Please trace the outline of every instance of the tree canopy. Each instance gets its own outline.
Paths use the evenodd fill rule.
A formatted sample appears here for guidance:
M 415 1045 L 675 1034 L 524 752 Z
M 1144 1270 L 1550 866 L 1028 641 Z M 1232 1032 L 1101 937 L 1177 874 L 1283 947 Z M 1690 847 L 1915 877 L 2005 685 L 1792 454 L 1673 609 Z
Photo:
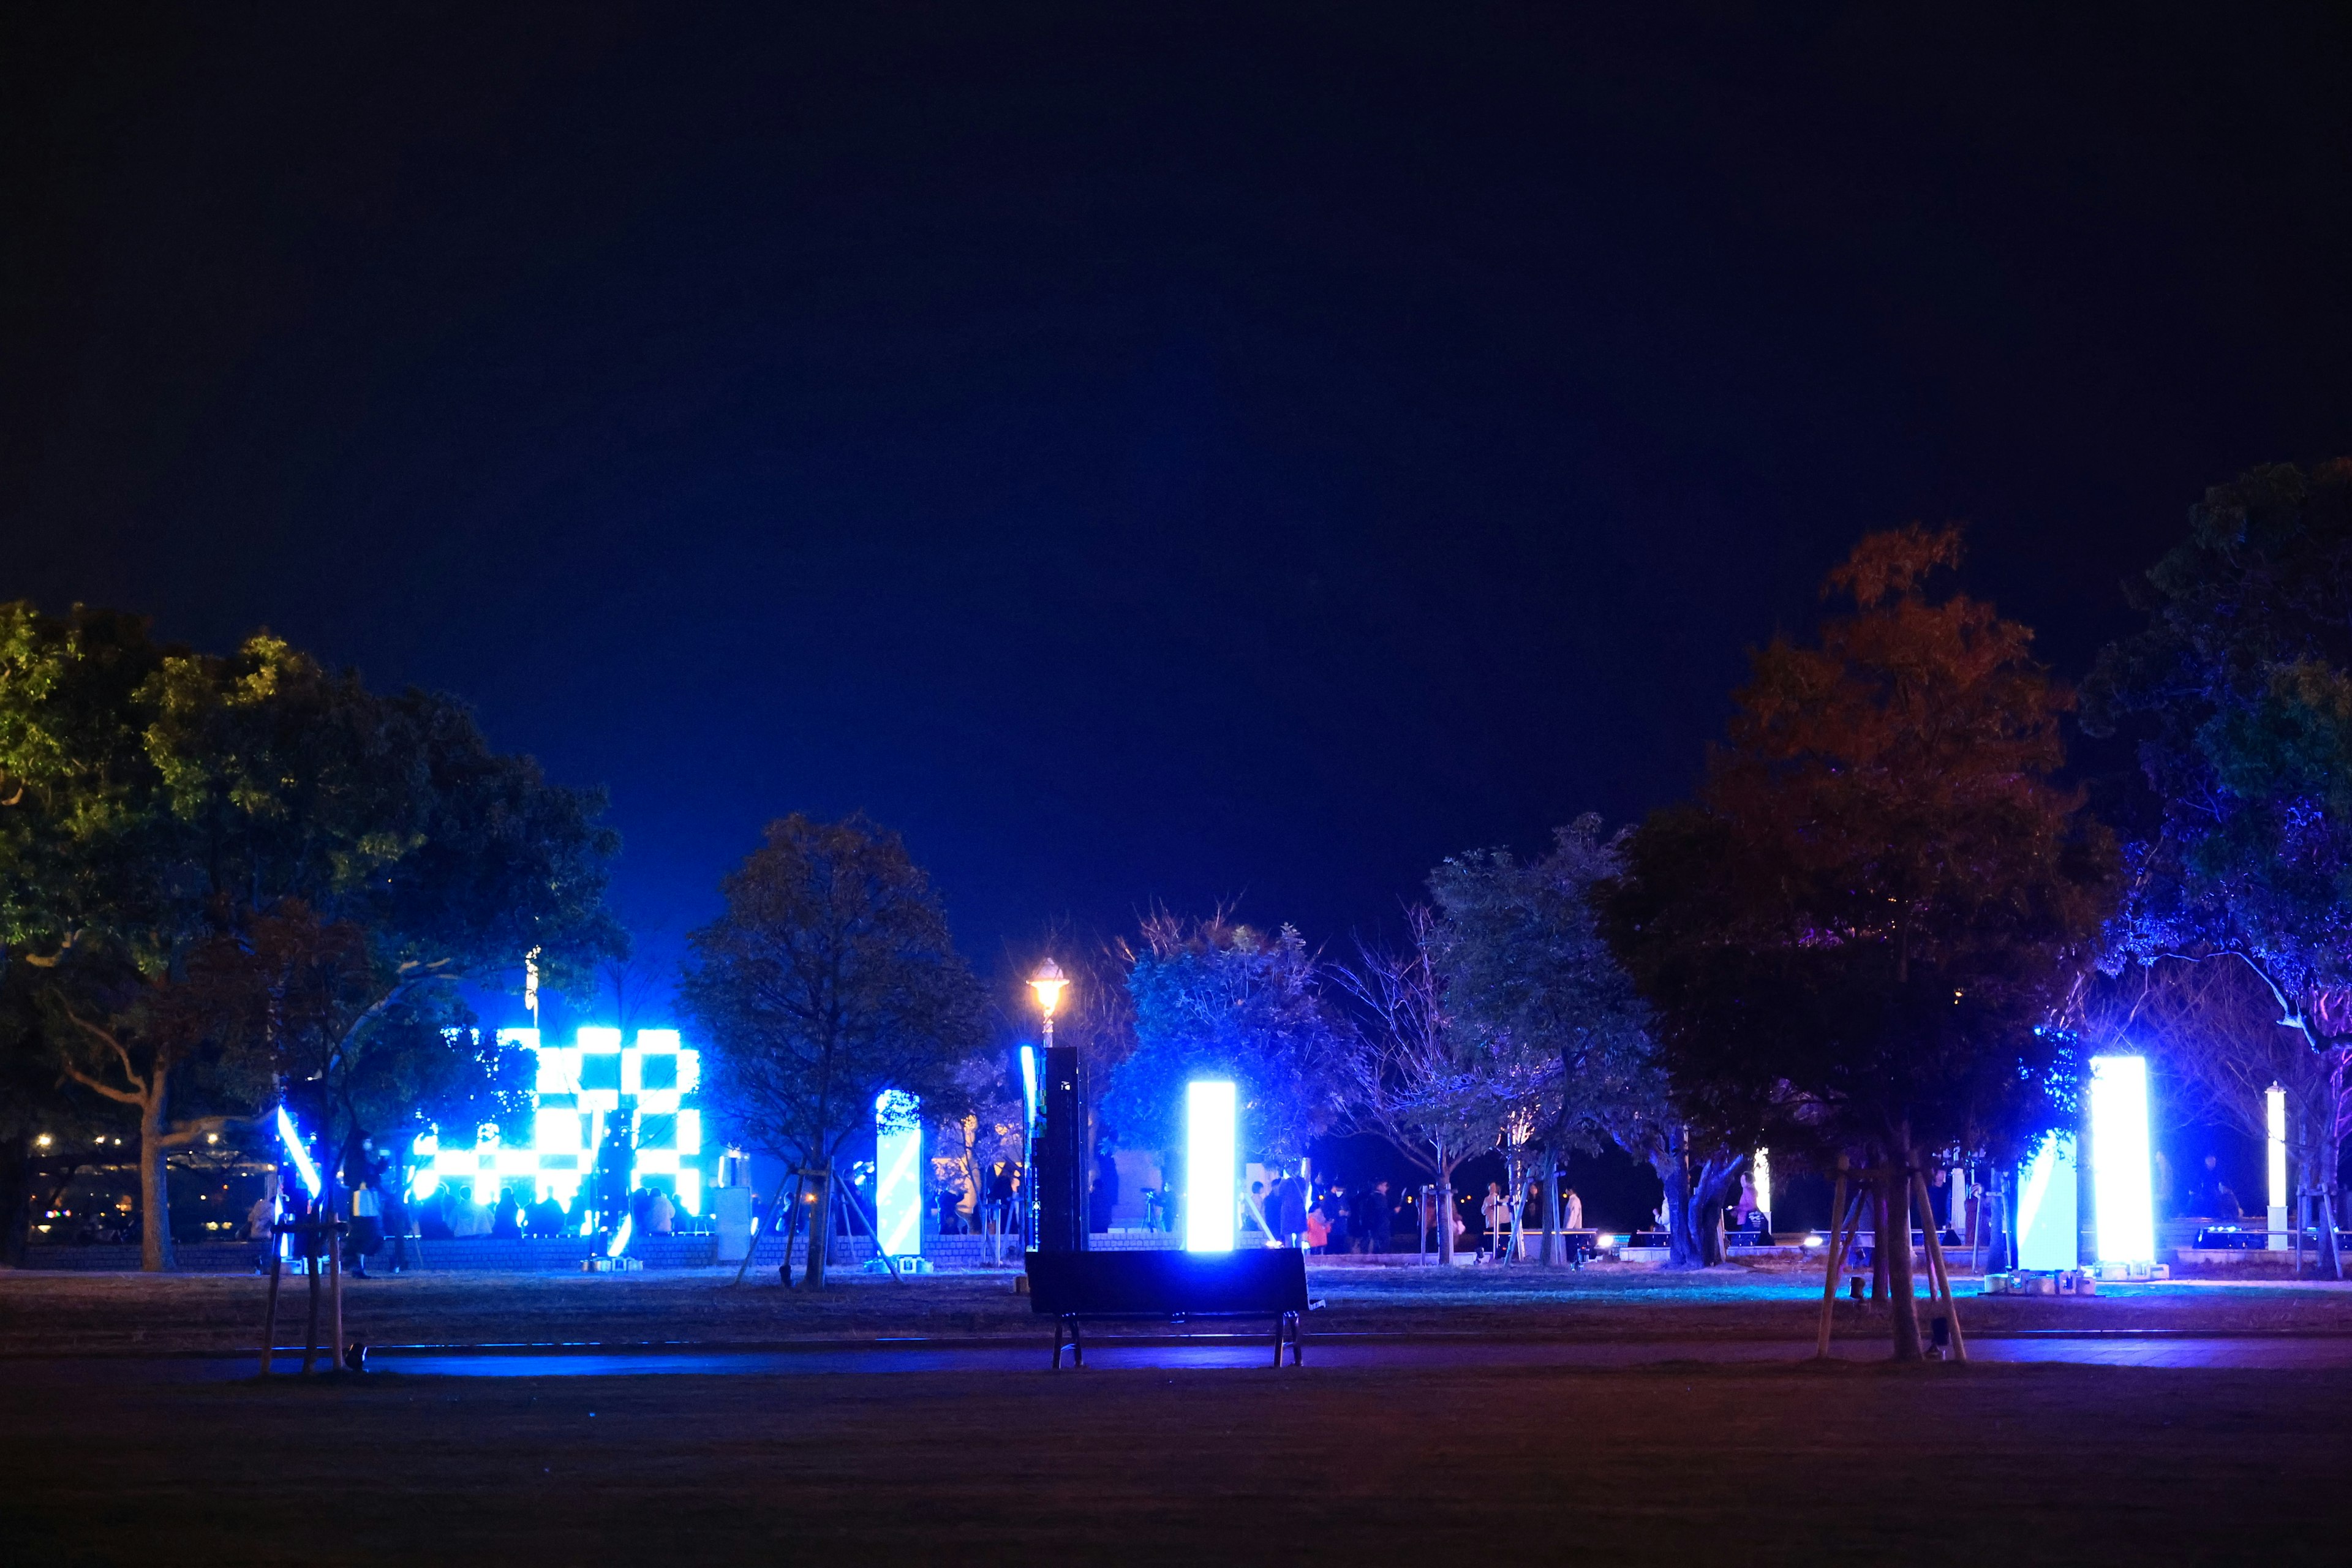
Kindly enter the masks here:
M 50 972 L 63 1071 L 140 1116 L 146 1263 L 167 1267 L 171 1249 L 163 1156 L 208 1125 L 189 1113 L 250 1114 L 283 1082 L 306 1080 L 286 996 L 330 970 L 345 1033 L 320 1059 L 355 1065 L 371 1032 L 394 1027 L 419 986 L 464 975 L 487 980 L 533 954 L 557 982 L 580 981 L 626 943 L 603 897 L 618 836 L 598 823 L 602 795 L 548 784 L 531 758 L 494 752 L 462 703 L 419 689 L 383 696 L 263 633 L 224 658 L 154 643 L 138 618 L 84 607 L 53 617 L 21 604 L 0 607 L 0 932 L 14 955 Z M 357 1106 L 349 1092 L 320 1090 L 320 1109 Z
M 1287 1162 L 1304 1156 L 1309 1141 L 1328 1128 L 1340 1110 L 1338 1023 L 1322 992 L 1320 966 L 1297 931 L 1286 924 L 1270 932 L 1215 916 L 1191 921 L 1161 910 L 1144 921 L 1127 982 L 1134 1006 L 1135 1049 L 1116 1068 L 1101 1110 L 1123 1142 L 1132 1147 L 1172 1150 L 1181 1146 L 1181 1110 L 1185 1083 L 1204 1077 L 1228 1078 L 1235 1082 L 1244 1152 L 1250 1158 Z
M 2073 697 L 2031 658 L 2031 632 L 1965 594 L 1931 595 L 1929 575 L 1959 562 L 1958 533 L 1913 527 L 1867 536 L 1824 586 L 1854 605 L 1824 624 L 1818 647 L 1778 639 L 1760 651 L 1696 802 L 1654 813 L 1628 842 L 1624 872 L 1608 891 L 1604 927 L 1655 1013 L 1663 1059 L 1683 1114 L 1735 1146 L 1858 1153 L 1903 1186 L 1920 1155 L 1950 1149 L 2008 1151 L 2057 1121 L 2073 1084 L 2063 1036 L 2044 1027 L 2090 955 L 2111 895 L 2115 857 L 2110 836 L 2053 776 L 2063 760 L 2060 724 Z M 1897 1289 L 1897 1352 L 1916 1353 L 1906 1257 Z
M 813 1188 L 816 1215 L 824 1215 L 834 1160 L 851 1135 L 872 1128 L 877 1096 L 892 1089 L 918 1096 L 927 1118 L 962 1114 L 967 1084 L 958 1068 L 985 1044 L 986 995 L 951 942 L 945 909 L 898 837 L 858 815 L 826 824 L 796 813 L 769 825 L 763 844 L 721 882 L 725 912 L 689 936 L 693 957 L 680 984 L 680 1002 L 703 1036 L 709 1097 L 731 1135 L 756 1148 L 791 1158 Z M 823 1287 L 825 1247 L 811 1246 L 807 1280 Z

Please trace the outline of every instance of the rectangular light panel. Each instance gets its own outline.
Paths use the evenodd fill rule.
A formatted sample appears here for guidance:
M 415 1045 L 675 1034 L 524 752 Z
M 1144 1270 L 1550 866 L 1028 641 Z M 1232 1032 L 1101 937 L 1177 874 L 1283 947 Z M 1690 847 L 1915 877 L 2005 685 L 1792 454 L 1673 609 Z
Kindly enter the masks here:
M 2021 1269 L 2048 1271 L 2069 1270 L 2079 1267 L 2078 1205 L 2075 1139 L 2070 1134 L 2053 1133 L 2046 1135 L 2022 1178 L 2018 1202 L 2019 1266 Z
M 1187 1158 L 1185 1193 L 1185 1247 L 1190 1252 L 1231 1252 L 1234 1246 L 1237 1165 L 1236 1089 L 1231 1081 L 1194 1081 L 1187 1086 L 1186 1114 Z
M 2091 1130 L 2098 1261 L 2104 1263 L 2153 1263 L 2155 1257 L 2147 1063 L 2140 1056 L 2103 1056 L 2091 1058 Z
M 882 1250 L 892 1257 L 906 1257 L 920 1253 L 919 1227 L 923 1208 L 920 1177 L 921 1135 L 917 1098 L 898 1090 L 885 1090 L 876 1100 L 877 1152 L 877 1156 L 876 1219 Z

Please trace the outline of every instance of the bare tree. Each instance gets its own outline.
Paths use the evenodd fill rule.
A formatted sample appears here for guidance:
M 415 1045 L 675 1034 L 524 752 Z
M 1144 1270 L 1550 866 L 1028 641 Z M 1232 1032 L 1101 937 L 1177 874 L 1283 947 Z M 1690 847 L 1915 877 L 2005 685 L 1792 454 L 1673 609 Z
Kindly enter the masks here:
M 1506 1108 L 1481 1052 L 1465 1046 L 1445 1006 L 1444 984 L 1430 955 L 1434 916 L 1424 907 L 1407 910 L 1410 946 L 1392 952 L 1362 946 L 1358 967 L 1332 966 L 1334 982 L 1357 1004 L 1361 1015 L 1343 1053 L 1342 1075 L 1349 1089 L 1349 1120 L 1356 1129 L 1379 1134 L 1434 1178 L 1438 1203 L 1423 1223 L 1435 1223 L 1441 1264 L 1453 1262 L 1454 1173 L 1460 1164 L 1494 1148 Z
M 2285 1093 L 2287 1152 L 2301 1191 L 2318 1199 L 2318 1268 L 2325 1278 L 2343 1279 L 2335 1206 L 2340 1145 L 2352 1131 L 2352 1048 L 2315 1033 L 2323 1008 L 2286 1009 L 2279 989 L 2250 963 L 2225 952 L 2203 960 L 2175 956 L 2126 969 L 2117 980 L 2089 988 L 2080 1012 L 2084 1034 L 2097 1044 L 2144 1046 L 2170 1071 L 2182 1110 L 2191 1119 L 2212 1121 L 2263 1143 L 2268 1136 L 2268 1090 L 2275 1084 Z

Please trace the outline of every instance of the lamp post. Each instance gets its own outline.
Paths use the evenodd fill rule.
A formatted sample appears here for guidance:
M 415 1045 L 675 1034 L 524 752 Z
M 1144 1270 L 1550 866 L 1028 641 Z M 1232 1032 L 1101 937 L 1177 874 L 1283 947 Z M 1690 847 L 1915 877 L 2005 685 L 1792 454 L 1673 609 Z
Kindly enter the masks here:
M 1035 1142 L 1048 1098 L 1038 1086 L 1031 1085 L 1025 1135 L 1023 1209 L 1024 1219 L 1024 1247 L 1036 1247 L 1042 1245 L 1042 1194 Z M 1040 1079 L 1052 1073 L 1055 1015 L 1068 981 L 1056 963 L 1048 955 L 1027 982 L 1035 994 L 1043 1016 L 1041 1047 L 1037 1053 L 1035 1071 Z
M 2282 1084 L 2276 1081 L 2265 1090 L 2266 1134 L 2266 1250 L 2285 1250 L 2288 1245 L 2287 1232 L 2290 1228 L 2287 1184 L 2287 1118 L 2286 1093 Z

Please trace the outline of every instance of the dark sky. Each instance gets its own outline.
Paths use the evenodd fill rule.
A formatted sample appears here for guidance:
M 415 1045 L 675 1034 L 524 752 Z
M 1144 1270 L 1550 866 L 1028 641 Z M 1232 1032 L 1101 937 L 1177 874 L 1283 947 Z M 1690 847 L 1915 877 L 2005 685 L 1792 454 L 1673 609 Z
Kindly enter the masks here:
M 2352 452 L 2352 53 L 2341 8 L 2153 7 L 2097 16 L 1764 3 L 1653 15 L 1648 31 L 1569 7 L 706 6 L 11 8 L 0 48 L 0 595 L 150 610 L 165 634 L 220 648 L 263 624 L 380 683 L 446 687 L 474 701 L 495 741 L 613 795 L 624 915 L 673 944 L 769 816 L 861 808 L 903 830 L 983 963 L 1053 920 L 1114 928 L 1152 899 L 1193 910 L 1223 894 L 1328 942 L 1388 920 L 1439 856 L 1486 842 L 1533 847 L 1580 809 L 1627 817 L 1686 789 L 1750 644 L 1809 619 L 1818 578 L 1863 530 L 1918 518 L 1970 525 L 1973 584 L 2042 629 L 2046 654 L 2071 671 L 2124 622 L 2117 583 L 2168 541 L 2200 488 L 2258 461 Z

